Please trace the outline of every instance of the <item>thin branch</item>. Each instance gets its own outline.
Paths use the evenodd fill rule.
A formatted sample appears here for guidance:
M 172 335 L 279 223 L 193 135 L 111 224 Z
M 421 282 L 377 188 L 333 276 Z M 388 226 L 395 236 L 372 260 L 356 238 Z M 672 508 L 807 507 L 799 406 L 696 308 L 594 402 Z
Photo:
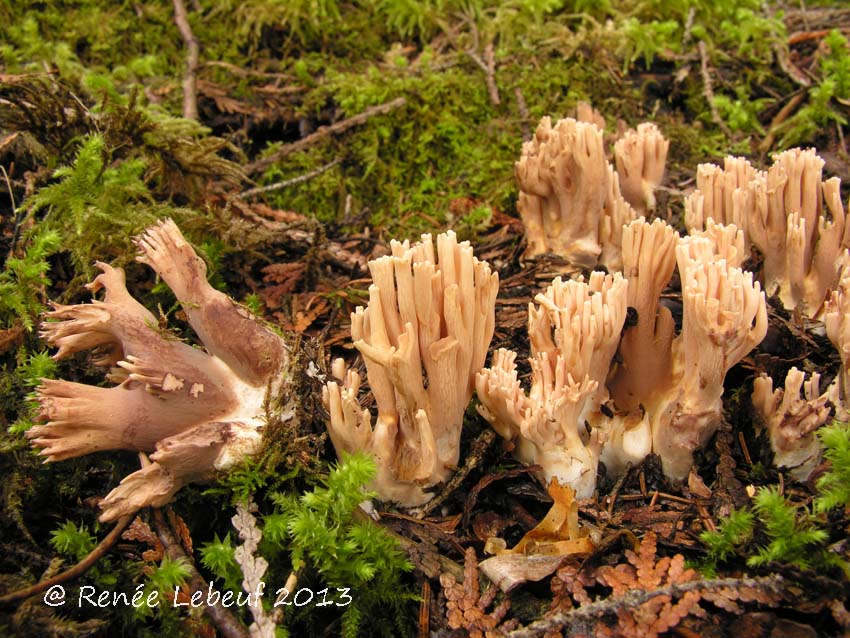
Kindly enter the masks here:
M 183 81 L 183 118 L 198 120 L 197 89 L 196 73 L 199 65 L 199 58 L 200 48 L 199 43 L 193 32 L 189 23 L 188 14 L 182 0 L 173 0 L 174 12 L 174 19 L 187 48 L 187 57 L 186 68 Z
M 481 462 L 485 454 L 496 439 L 496 432 L 490 428 L 485 428 L 472 444 L 472 451 L 468 456 L 464 465 L 446 484 L 441 492 L 419 509 L 416 514 L 416 518 L 421 519 L 442 505 L 445 501 L 463 482 L 467 477 Z
M 492 43 L 486 45 L 484 52 L 484 60 L 474 51 L 470 49 L 466 50 L 467 55 L 480 67 L 485 74 L 485 81 L 491 103 L 495 106 L 499 106 L 501 102 L 498 87 L 495 78 L 495 64 L 494 49 Z
M 2 171 L 8 191 L 10 199 L 11 205 L 11 210 L 15 211 L 17 208 L 15 201 L 12 185 L 9 177 L 4 166 L 0 165 L 0 171 Z
M 202 591 L 207 588 L 207 584 L 199 573 L 192 560 L 186 553 L 159 508 L 153 508 L 153 514 L 156 533 L 168 556 L 173 560 L 183 560 L 189 571 L 189 586 L 192 591 Z M 218 604 L 210 604 L 207 600 L 204 607 L 204 611 L 211 620 L 223 638 L 249 638 L 248 630 L 228 609 Z
M 701 40 L 698 44 L 698 48 L 701 62 L 701 72 L 703 83 L 703 94 L 707 101 L 710 109 L 712 119 L 727 137 L 731 137 L 732 133 L 728 126 L 720 116 L 719 112 L 715 103 L 715 99 L 713 89 L 713 84 L 709 68 L 709 62 L 707 48 L 704 41 Z
M 364 123 L 373 116 L 386 114 L 406 104 L 407 100 L 403 97 L 399 97 L 389 102 L 370 107 L 358 114 L 335 123 L 331 125 L 319 127 L 315 132 L 294 142 L 284 145 L 268 156 L 245 166 L 246 173 L 253 174 L 260 172 L 290 154 L 303 150 L 332 135 L 343 132 L 353 127 Z
M 0 606 L 25 599 L 47 590 L 56 585 L 61 584 L 81 576 L 93 566 L 114 546 L 136 515 L 136 511 L 120 518 L 107 536 L 87 555 L 71 568 L 52 577 L 28 587 L 0 596 Z
M 24 211 L 18 211 L 15 201 L 12 184 L 4 166 L 0 165 L 8 190 L 11 203 L 11 211 L 13 212 L 15 221 L 13 233 L 9 248 L 9 251 L 4 262 L 4 264 L 8 263 L 8 260 L 13 257 L 20 233 L 20 228 L 23 218 L 21 214 Z
M 258 195 L 283 189 L 312 179 L 336 166 L 341 160 L 338 158 L 326 164 L 311 171 L 290 179 L 264 186 L 250 189 L 237 195 L 237 199 L 246 199 Z
M 694 22 L 695 16 L 695 9 L 693 6 L 689 8 L 684 28 L 682 40 L 682 49 L 684 50 L 689 43 L 691 39 L 692 35 L 692 30 Z
M 561 629 L 565 638 L 586 633 L 590 621 L 622 610 L 635 609 L 641 605 L 657 597 L 662 596 L 673 598 L 691 591 L 699 591 L 704 592 L 726 588 L 737 589 L 748 588 L 765 590 L 778 593 L 782 591 L 783 578 L 777 574 L 772 576 L 752 578 L 729 578 L 710 580 L 701 580 L 675 584 L 649 591 L 633 590 L 621 596 L 608 598 L 534 622 L 527 626 L 502 634 L 502 638 L 533 638 L 553 629 Z
M 530 115 L 528 109 L 524 96 L 520 87 L 515 87 L 515 95 L 517 104 L 517 108 L 520 116 L 520 120 L 523 137 L 523 141 L 527 141 L 531 139 L 532 133 L 531 128 L 529 123 L 530 119 Z
M 793 81 L 802 88 L 809 88 L 813 82 L 791 61 L 787 46 L 782 44 L 774 44 L 773 49 L 777 62 L 784 73 Z
M 798 91 L 782 108 L 776 115 L 770 123 L 767 134 L 759 145 L 758 150 L 764 154 L 772 147 L 781 126 L 797 109 L 801 105 L 807 94 L 803 91 Z

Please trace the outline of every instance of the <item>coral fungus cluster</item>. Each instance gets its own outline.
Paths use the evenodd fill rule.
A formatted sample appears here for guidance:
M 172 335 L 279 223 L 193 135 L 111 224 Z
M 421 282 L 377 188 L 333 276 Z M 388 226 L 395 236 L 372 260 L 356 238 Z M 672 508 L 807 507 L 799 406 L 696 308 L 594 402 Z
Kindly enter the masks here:
M 523 390 L 515 352 L 499 348 L 485 368 L 494 325 L 499 276 L 451 232 L 414 243 L 392 241 L 389 255 L 370 261 L 369 303 L 351 315 L 351 337 L 363 360 L 376 414 L 361 402 L 362 374 L 338 358 L 323 389 L 330 437 L 338 453 L 368 450 L 379 468 L 372 486 L 381 498 L 412 507 L 426 502 L 459 464 L 463 419 L 474 392 L 480 400 L 479 411 L 524 464 L 539 466 L 542 481 L 570 486 L 581 499 L 594 494 L 599 463 L 615 476 L 653 452 L 660 457 L 664 472 L 674 480 L 686 477 L 697 451 L 721 425 L 725 374 L 761 342 L 768 330 L 766 291 L 787 307 L 825 321 L 825 331 L 840 353 L 843 368 L 833 384 L 821 394 L 818 376 L 792 368 L 780 389 L 765 375 L 755 380 L 752 403 L 770 437 L 777 463 L 805 476 L 816 463 L 820 449 L 813 431 L 834 414 L 844 417 L 850 377 L 850 236 L 836 178 L 822 180 L 823 161 L 810 149 L 781 152 L 767 171 L 759 171 L 742 158 L 727 158 L 724 167 L 700 165 L 695 189 L 685 200 L 686 237 L 662 220 L 648 221 L 663 174 L 668 143 L 652 123 L 624 133 L 613 145 L 613 165 L 605 156 L 601 116 L 585 108 L 578 119 L 543 120 L 515 166 L 520 190 L 518 208 L 527 231 L 527 257 L 553 252 L 568 262 L 568 270 L 606 268 L 574 279 L 557 278 L 528 305 L 530 388 Z M 152 452 L 150 464 L 127 478 L 103 501 L 103 519 L 111 519 L 145 505 L 162 505 L 187 481 L 205 478 L 258 448 L 265 399 L 281 384 L 288 359 L 285 342 L 205 281 L 205 267 L 171 221 L 153 227 L 138 242 L 141 256 L 173 289 L 206 351 L 182 343 L 157 329 L 155 317 L 128 294 L 121 271 L 104 265 L 90 288 L 106 290 L 103 302 L 53 308 L 42 330 L 58 358 L 89 349 L 114 386 L 101 388 L 63 381 L 45 381 L 38 391 L 46 423 L 28 434 L 51 462 L 108 448 Z M 680 321 L 661 296 L 678 268 Z M 743 265 L 756 262 L 762 256 L 761 283 Z

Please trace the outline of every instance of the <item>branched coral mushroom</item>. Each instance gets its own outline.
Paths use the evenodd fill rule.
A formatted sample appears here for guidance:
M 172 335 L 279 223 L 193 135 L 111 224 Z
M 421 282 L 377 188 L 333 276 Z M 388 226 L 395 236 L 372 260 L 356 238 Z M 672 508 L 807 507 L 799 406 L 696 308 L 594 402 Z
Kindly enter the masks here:
M 752 398 L 756 413 L 766 428 L 774 455 L 774 465 L 791 469 L 793 476 L 804 481 L 818 463 L 821 448 L 814 431 L 829 419 L 831 410 L 827 403 L 829 398 L 827 392 L 821 394 L 819 390 L 820 375 L 814 372 L 807 381 L 804 373 L 793 366 L 786 376 L 784 387 L 774 390 L 772 379 L 765 374 L 755 379 Z
M 476 388 L 481 404 L 480 412 L 493 426 L 499 434 L 516 445 L 515 454 L 523 463 L 541 465 L 543 478 L 547 484 L 554 479 L 573 488 L 579 498 L 587 498 L 594 492 L 601 441 L 597 430 L 590 435 L 584 427 L 585 419 L 597 419 L 601 404 L 607 400 L 605 380 L 626 317 L 627 283 L 620 275 L 612 276 L 595 271 L 588 282 L 556 280 L 529 305 L 529 335 L 531 347 L 532 380 L 529 394 L 524 394 L 518 379 L 514 352 L 499 349 L 494 355 L 491 367 L 478 372 Z
M 368 409 L 362 408 L 357 400 L 361 376 L 354 370 L 345 371 L 343 360 L 334 361 L 333 372 L 337 380 L 326 384 L 323 397 L 330 414 L 329 433 L 338 453 L 366 450 L 374 456 L 379 470 L 373 486 L 381 498 L 409 506 L 422 504 L 431 497 L 426 489 L 446 480 L 457 466 L 463 415 L 472 395 L 475 373 L 483 366 L 494 329 L 498 275 L 491 272 L 488 264 L 474 258 L 468 242 L 458 243 L 453 232 L 437 236 L 436 256 L 430 235 L 424 235 L 417 245 L 392 241 L 392 254 L 369 262 L 372 277 L 367 308 L 359 307 L 352 315 L 352 337 L 365 362 L 368 380 L 377 405 L 377 418 L 373 421 Z
M 838 351 L 841 362 L 841 369 L 829 390 L 831 400 L 837 409 L 837 416 L 842 420 L 848 420 L 850 407 L 850 264 L 846 264 L 842 270 L 839 284 L 828 299 L 824 316 L 824 321 L 828 338 Z
M 840 180 L 835 177 L 822 181 L 823 160 L 812 150 L 791 149 L 775 156 L 772 166 L 765 171 L 757 171 L 743 158 L 726 158 L 724 169 L 711 165 L 700 165 L 697 174 L 697 189 L 685 201 L 685 222 L 692 231 L 704 228 L 710 219 L 721 224 L 734 224 L 744 232 L 747 254 L 754 246 L 763 257 L 763 279 L 765 292 L 771 296 L 776 294 L 787 309 L 801 309 L 808 317 L 819 317 L 830 290 L 836 285 L 841 265 L 850 259 L 846 250 L 850 245 L 850 228 L 845 222 L 845 211 L 840 196 Z
M 556 478 L 574 488 L 579 498 L 590 496 L 595 488 L 596 466 L 601 459 L 614 475 L 652 451 L 660 456 L 666 475 L 682 480 L 693 462 L 693 451 L 705 444 L 720 424 L 724 376 L 766 335 L 767 316 L 764 296 L 751 274 L 727 263 L 740 249 L 738 230 L 717 228 L 705 237 L 679 238 L 675 231 L 659 220 L 650 224 L 640 218 L 623 229 L 623 259 L 626 278 L 593 272 L 588 283 L 555 281 L 546 293 L 535 297 L 540 308 L 530 307 L 529 334 L 531 343 L 532 387 L 527 396 L 519 387 L 514 352 L 496 351 L 490 368 L 480 371 L 476 385 L 484 416 L 502 436 L 514 442 L 516 455 L 522 462 L 540 464 L 545 481 Z M 683 329 L 677 338 L 671 313 L 658 302 L 677 261 L 682 283 Z M 622 331 L 628 305 L 638 310 L 636 323 Z M 613 372 L 609 369 L 619 344 L 619 364 Z
M 151 463 L 127 477 L 101 503 L 101 520 L 112 520 L 146 505 L 162 506 L 187 482 L 207 479 L 258 449 L 264 418 L 264 405 L 270 393 L 276 390 L 289 359 L 284 341 L 206 280 L 206 266 L 171 220 L 166 220 L 139 237 L 140 261 L 152 267 L 174 292 L 206 350 L 195 348 L 158 329 L 156 317 L 132 297 L 126 289 L 123 271 L 98 262 L 101 273 L 88 287 L 93 292 L 104 290 L 103 301 L 67 306 L 55 304 L 42 326 L 42 336 L 57 349 L 56 360 L 87 349 L 93 352 L 93 363 L 105 369 L 112 387 L 98 387 L 62 380 L 44 380 L 37 391 L 45 424 L 31 428 L 27 435 L 47 461 L 58 461 L 99 451 L 120 449 L 151 453 Z
M 613 172 L 605 157 L 602 130 L 595 124 L 568 118 L 560 120 L 553 125 L 549 117 L 543 117 L 532 140 L 523 145 L 521 159 L 515 164 L 515 174 L 520 187 L 518 209 L 526 230 L 528 244 L 526 258 L 550 252 L 562 257 L 572 266 L 578 268 L 593 268 L 602 256 L 604 239 L 615 242 L 623 222 L 635 218 L 635 213 L 621 196 L 619 186 L 611 183 Z
M 523 145 L 521 158 L 514 167 L 520 190 L 518 209 L 526 231 L 527 245 L 525 258 L 551 253 L 564 258 L 572 269 L 590 269 L 600 264 L 610 271 L 620 270 L 622 266 L 620 251 L 623 226 L 656 207 L 654 191 L 662 182 L 669 143 L 654 124 L 644 122 L 635 130 L 627 130 L 614 146 L 615 169 L 606 158 L 603 139 L 604 120 L 586 104 L 579 104 L 579 119 L 565 118 L 553 124 L 549 116 L 542 119 L 532 140 Z
M 826 302 L 823 319 L 828 337 L 838 351 L 842 363 L 839 371 L 831 385 L 822 394 L 819 387 L 820 375 L 814 372 L 807 381 L 804 372 L 792 367 L 785 379 L 784 388 L 773 389 L 773 380 L 765 374 L 755 380 L 752 399 L 756 414 L 767 431 L 774 454 L 774 464 L 789 469 L 796 479 L 805 480 L 820 461 L 821 446 L 815 430 L 832 417 L 842 421 L 850 420 L 848 395 L 850 359 L 850 268 L 845 267 L 842 271 L 839 283 Z
M 630 129 L 615 143 L 614 150 L 616 169 L 625 200 L 642 216 L 654 209 L 656 204 L 655 191 L 663 180 L 669 143 L 655 124 L 646 122 L 637 125 L 637 129 Z

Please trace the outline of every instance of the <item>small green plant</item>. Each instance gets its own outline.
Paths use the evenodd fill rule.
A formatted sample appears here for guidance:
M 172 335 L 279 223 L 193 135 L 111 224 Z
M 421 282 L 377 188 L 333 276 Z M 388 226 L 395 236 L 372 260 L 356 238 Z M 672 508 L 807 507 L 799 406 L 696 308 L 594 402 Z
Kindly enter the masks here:
M 832 567 L 845 568 L 844 561 L 826 547 L 829 537 L 828 531 L 822 527 L 819 520 L 805 508 L 792 503 L 774 487 L 760 487 L 754 498 L 753 511 L 736 510 L 728 517 L 722 520 L 717 530 L 703 532 L 700 538 L 708 549 L 707 568 L 713 573 L 717 564 L 736 555 L 745 555 L 747 566 L 756 567 L 772 563 L 782 563 L 805 569 Z
M 834 28 L 823 41 L 827 48 L 827 52 L 820 64 L 822 73 L 833 82 L 835 98 L 846 99 L 850 98 L 850 44 L 840 30 Z
M 747 565 L 754 567 L 776 562 L 792 565 L 802 569 L 823 568 L 839 568 L 850 578 L 850 565 L 828 547 L 830 536 L 823 514 L 837 507 L 850 505 L 850 424 L 836 422 L 831 425 L 821 428 L 818 435 L 824 447 L 824 456 L 831 466 L 817 482 L 818 493 L 813 500 L 811 509 L 792 503 L 774 487 L 761 487 L 755 494 L 752 511 L 741 509 L 735 510 L 727 517 L 722 519 L 716 531 L 705 531 L 699 536 L 708 549 L 706 568 L 712 573 L 718 564 L 735 556 L 746 556 Z
M 773 562 L 787 563 L 802 568 L 833 564 L 832 555 L 823 546 L 829 537 L 828 532 L 818 527 L 817 522 L 808 511 L 793 504 L 774 487 L 764 487 L 758 490 L 754 499 L 754 514 L 761 523 L 768 542 L 759 548 L 757 552 L 748 558 L 747 565 L 758 566 Z
M 729 516 L 721 519 L 720 524 L 715 531 L 706 531 L 701 535 L 701 539 L 708 549 L 708 563 L 713 566 L 735 555 L 739 547 L 751 539 L 754 525 L 754 517 L 752 513 L 742 508 L 731 512 Z
M 223 581 L 226 589 L 233 591 L 237 591 L 241 589 L 242 574 L 235 560 L 235 548 L 232 543 L 229 532 L 222 539 L 215 533 L 213 541 L 206 543 L 200 548 L 201 560 L 203 566 L 211 571 L 215 576 Z
M 171 559 L 167 556 L 164 556 L 159 565 L 150 576 L 149 581 L 150 586 L 155 590 L 163 594 L 173 591 L 178 586 L 183 586 L 191 571 L 188 563 L 185 558 Z
M 76 560 L 80 560 L 90 553 L 95 546 L 95 538 L 88 530 L 85 526 L 78 527 L 73 521 L 66 521 L 63 525 L 51 532 L 51 537 L 50 544 L 59 552 L 71 556 Z
M 390 635 L 406 631 L 403 621 L 405 606 L 413 598 L 402 585 L 401 576 L 412 568 L 395 541 L 382 529 L 369 520 L 355 516 L 360 504 L 375 495 L 364 487 L 375 476 L 376 468 L 372 458 L 363 454 L 347 456 L 334 467 L 321 485 L 299 497 L 291 494 L 275 494 L 276 512 L 264 518 L 264 538 L 269 542 L 288 547 L 294 569 L 300 569 L 309 563 L 330 586 L 342 588 L 350 592 L 352 600 L 343 613 L 343 632 L 345 636 L 356 636 L 369 623 L 370 631 Z M 380 620 L 394 617 L 395 627 L 381 625 L 377 616 L 369 611 L 383 608 Z
M 375 475 L 375 462 L 367 455 L 353 455 L 345 458 L 332 470 L 323 485 L 298 497 L 287 494 L 276 494 L 274 499 L 279 508 L 278 513 L 266 519 L 265 532 L 273 540 L 292 540 L 291 552 L 294 565 L 303 565 L 308 559 L 330 583 L 364 584 L 379 575 L 383 577 L 395 577 L 398 573 L 409 570 L 410 566 L 395 543 L 378 527 L 370 522 L 355 520 L 354 513 L 359 504 L 375 496 L 364 487 Z
M 621 41 L 621 53 L 623 57 L 623 70 L 625 74 L 635 61 L 642 57 L 646 67 L 650 67 L 657 56 L 670 52 L 676 52 L 680 49 L 681 27 L 678 21 L 671 20 L 642 22 L 636 18 L 628 18 L 621 24 L 620 28 L 624 37 Z
M 43 209 L 48 209 L 41 225 L 61 235 L 79 270 L 90 274 L 92 255 L 104 260 L 117 255 L 115 245 L 124 247 L 129 254 L 128 238 L 141 231 L 143 227 L 157 219 L 149 207 L 136 206 L 140 202 L 150 203 L 150 196 L 142 177 L 145 166 L 141 160 L 133 159 L 111 164 L 102 135 L 92 135 L 84 139 L 72 165 L 60 167 L 53 174 L 59 181 L 41 189 L 27 201 L 33 215 Z
M 54 378 L 57 364 L 46 351 L 34 353 L 28 353 L 22 348 L 19 352 L 19 362 L 12 377 L 17 384 L 32 391 L 41 383 L 43 378 Z M 38 411 L 39 406 L 34 392 L 30 392 L 21 403 L 17 419 L 8 428 L 10 433 L 17 434 L 25 432 L 32 427 Z
M 85 525 L 77 526 L 73 521 L 66 521 L 63 525 L 51 532 L 50 542 L 56 551 L 69 557 L 75 561 L 79 561 L 86 557 L 95 547 L 97 541 Z M 102 560 L 87 572 L 87 577 L 102 588 L 114 586 L 118 581 L 118 577 L 109 560 Z
M 772 100 L 765 98 L 751 100 L 747 94 L 746 86 L 736 87 L 737 97 L 733 98 L 724 94 L 718 93 L 714 95 L 714 103 L 720 116 L 729 126 L 732 131 L 740 131 L 746 133 L 757 133 L 763 135 L 765 131 L 758 119 L 758 115 L 767 105 Z
M 4 271 L 0 275 L 0 326 L 9 327 L 17 320 L 28 331 L 32 330 L 35 324 L 35 318 L 44 310 L 44 290 L 50 283 L 47 274 L 50 268 L 47 258 L 59 248 L 61 240 L 57 232 L 39 226 L 30 238 L 22 257 L 11 257 L 7 259 Z
M 837 101 L 850 99 L 850 46 L 847 39 L 836 28 L 823 40 L 828 52 L 818 61 L 821 78 L 818 84 L 810 88 L 807 104 L 798 110 L 781 128 L 783 135 L 779 143 L 782 148 L 801 143 L 812 143 L 814 138 L 827 126 L 843 126 L 847 124 L 847 119 Z
M 814 503 L 816 512 L 825 512 L 837 507 L 850 507 L 850 424 L 837 422 L 819 429 L 818 435 L 824 448 L 824 458 L 830 462 L 830 470 L 818 479 L 817 486 L 819 494 Z

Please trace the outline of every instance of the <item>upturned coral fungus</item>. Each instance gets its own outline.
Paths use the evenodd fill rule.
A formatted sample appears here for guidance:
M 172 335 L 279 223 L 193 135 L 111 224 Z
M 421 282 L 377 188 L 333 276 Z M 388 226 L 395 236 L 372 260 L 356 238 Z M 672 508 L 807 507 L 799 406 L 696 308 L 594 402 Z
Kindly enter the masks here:
M 380 498 L 408 506 L 421 505 L 433 496 L 426 489 L 448 479 L 458 464 L 463 415 L 473 393 L 475 374 L 483 366 L 494 329 L 498 274 L 492 273 L 488 264 L 473 257 L 472 247 L 466 242 L 458 243 L 452 231 L 437 236 L 436 255 L 430 235 L 424 235 L 420 244 L 392 241 L 392 254 L 369 262 L 373 279 L 367 308 L 359 307 L 352 315 L 352 337 L 365 362 L 368 380 L 377 408 L 376 420 L 359 403 L 360 374 L 353 370 L 345 371 L 341 358 L 333 364 L 334 380 L 325 385 L 323 398 L 330 414 L 329 433 L 338 453 L 366 450 L 375 457 L 379 472 L 373 485 Z
M 49 463 L 100 451 L 121 449 L 150 453 L 150 463 L 127 477 L 101 503 L 103 521 L 112 520 L 146 506 L 163 506 L 186 483 L 210 478 L 216 471 L 226 469 L 259 448 L 266 399 L 279 385 L 289 358 L 285 342 L 223 293 L 212 288 L 206 279 L 206 266 L 170 219 L 147 230 L 137 241 L 140 252 L 138 260 L 150 266 L 174 292 L 206 350 L 190 346 L 158 328 L 155 316 L 127 292 L 123 270 L 98 262 L 101 273 L 88 287 L 92 292 L 104 290 L 104 299 L 77 305 L 54 305 L 42 327 L 42 336 L 57 349 L 56 360 L 84 350 L 92 350 L 94 364 L 105 369 L 111 387 L 99 387 L 62 380 L 44 380 L 38 391 L 41 418 L 48 423 L 31 428 L 27 435 Z

